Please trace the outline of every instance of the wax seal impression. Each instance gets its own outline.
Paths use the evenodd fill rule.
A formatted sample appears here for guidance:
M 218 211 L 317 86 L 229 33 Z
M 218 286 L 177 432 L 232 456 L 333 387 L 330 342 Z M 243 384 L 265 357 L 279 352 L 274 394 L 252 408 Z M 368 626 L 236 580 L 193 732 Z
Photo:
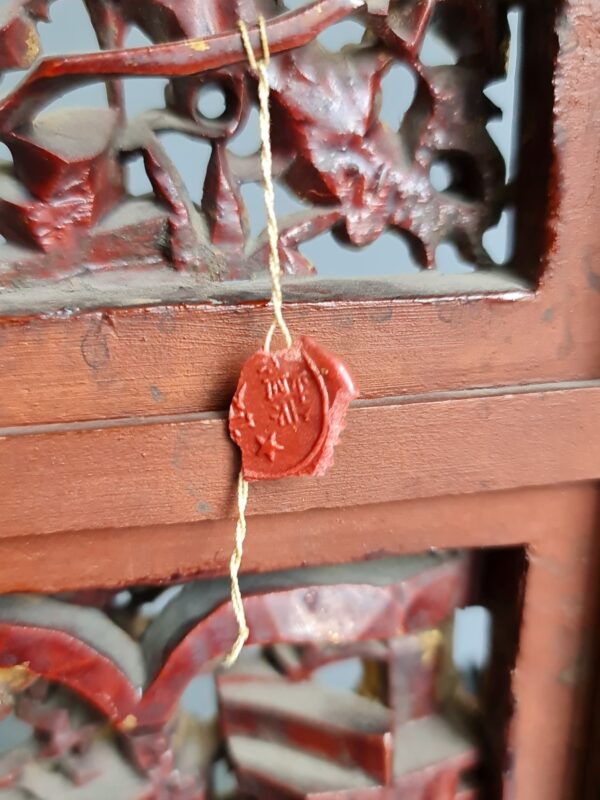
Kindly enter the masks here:
M 350 401 L 359 394 L 344 363 L 305 336 L 298 343 L 287 349 L 274 352 L 258 351 L 244 363 L 229 414 L 230 435 L 241 449 L 243 476 L 248 481 L 303 475 L 322 475 L 332 463 L 334 447 L 343 428 L 345 412 Z

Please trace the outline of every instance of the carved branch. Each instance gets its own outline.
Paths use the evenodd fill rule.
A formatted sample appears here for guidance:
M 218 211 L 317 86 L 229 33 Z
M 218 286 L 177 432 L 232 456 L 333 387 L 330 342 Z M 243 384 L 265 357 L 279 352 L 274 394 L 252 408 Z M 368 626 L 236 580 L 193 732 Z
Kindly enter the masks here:
M 64 56 L 54 56 L 42 59 L 21 84 L 0 103 L 0 134 L 10 132 L 27 121 L 52 96 L 83 84 L 103 79 L 133 76 L 158 77 L 186 77 L 245 61 L 246 57 L 239 33 L 235 30 L 209 37 L 143 47 Z M 268 40 L 271 52 L 275 54 L 306 45 L 326 28 L 364 5 L 363 0 L 319 0 L 307 7 L 278 16 L 267 23 Z M 251 42 L 257 57 L 261 56 L 261 50 L 258 29 L 250 31 Z

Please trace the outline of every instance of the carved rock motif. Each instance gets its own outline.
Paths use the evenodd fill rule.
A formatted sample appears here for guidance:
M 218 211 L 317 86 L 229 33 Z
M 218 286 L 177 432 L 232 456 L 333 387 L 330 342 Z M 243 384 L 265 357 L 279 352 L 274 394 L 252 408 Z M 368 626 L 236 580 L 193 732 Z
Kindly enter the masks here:
M 49 0 L 13 0 L 0 9 L 0 70 L 11 69 L 25 69 L 31 66 L 40 51 L 40 44 L 35 25 L 36 21 L 47 21 Z
M 225 751 L 238 791 L 231 797 L 283 798 L 357 797 L 384 800 L 392 791 L 422 800 L 445 797 L 473 800 L 479 795 L 460 780 L 481 758 L 471 738 L 443 715 L 434 691 L 442 667 L 443 623 L 467 598 L 471 562 L 457 555 L 428 555 L 328 568 L 316 568 L 241 578 L 253 644 L 268 648 L 269 652 L 246 652 L 233 670 L 218 674 L 219 725 L 193 719 L 176 709 L 182 694 L 196 674 L 214 670 L 237 634 L 226 579 L 198 581 L 186 585 L 149 624 L 139 626 L 138 607 L 160 593 L 149 589 L 133 590 L 129 607 L 116 610 L 110 593 L 72 595 L 69 601 L 10 594 L 0 598 L 0 683 L 14 698 L 8 706 L 33 729 L 31 742 L 0 757 L 0 787 L 41 800 L 80 796 L 117 797 L 130 800 L 215 800 L 214 763 Z M 363 693 L 330 691 L 310 680 L 316 667 L 354 656 L 385 670 L 389 678 L 365 685 Z M 427 749 L 434 738 L 437 742 L 435 755 Z M 132 633 L 144 629 L 139 643 Z
M 0 234 L 25 245 L 33 244 L 43 251 L 51 251 L 53 247 L 70 248 L 77 240 L 78 233 L 88 230 L 112 209 L 123 196 L 122 171 L 112 145 L 117 128 L 117 112 L 111 109 L 89 110 L 60 111 L 45 115 L 34 123 L 30 129 L 15 131 L 5 138 L 13 157 L 14 178 L 8 174 L 0 174 Z M 61 210 L 60 218 L 50 212 L 53 206 Z M 84 138 L 79 135 L 79 125 L 88 132 Z

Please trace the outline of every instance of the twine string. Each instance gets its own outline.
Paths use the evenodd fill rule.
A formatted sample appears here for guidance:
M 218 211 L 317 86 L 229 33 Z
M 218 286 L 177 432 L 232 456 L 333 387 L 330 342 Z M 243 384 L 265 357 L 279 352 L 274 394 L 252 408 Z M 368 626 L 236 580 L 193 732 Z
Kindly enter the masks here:
M 269 97 L 270 91 L 267 69 L 270 57 L 265 20 L 259 16 L 259 29 L 262 51 L 262 59 L 256 60 L 247 28 L 243 20 L 238 23 L 242 40 L 251 69 L 256 74 L 258 82 L 259 114 L 259 123 L 261 146 L 261 162 L 269 248 L 269 268 L 271 279 L 271 302 L 273 310 L 273 320 L 267 332 L 263 349 L 269 354 L 274 333 L 279 327 L 288 348 L 292 346 L 292 338 L 284 318 L 282 309 L 281 268 L 278 245 L 279 241 L 278 225 L 275 210 L 275 203 L 272 173 L 272 154 L 270 136 L 271 125 L 270 120 Z M 238 511 L 235 533 L 235 543 L 230 562 L 231 602 L 238 628 L 237 637 L 229 653 L 223 662 L 226 667 L 231 667 L 236 661 L 250 633 L 247 623 L 239 582 L 239 572 L 243 555 L 243 549 L 247 528 L 245 513 L 248 499 L 249 485 L 240 470 L 238 481 L 237 499 Z
M 230 560 L 231 601 L 238 628 L 238 633 L 235 641 L 228 655 L 224 660 L 224 665 L 229 668 L 235 663 L 249 635 L 249 630 L 247 624 L 239 582 L 239 571 L 243 555 L 243 548 L 247 527 L 245 513 L 248 497 L 249 484 L 244 478 L 241 470 L 238 479 L 237 501 L 238 505 L 238 517 L 235 532 L 235 545 Z
M 271 300 L 274 318 L 265 338 L 264 350 L 269 353 L 274 331 L 279 327 L 288 348 L 292 345 L 291 335 L 283 316 L 282 306 L 281 267 L 279 253 L 279 237 L 278 226 L 275 210 L 275 203 L 272 173 L 272 153 L 270 135 L 271 126 L 269 100 L 270 90 L 267 69 L 270 59 L 265 20 L 259 16 L 259 30 L 263 56 L 261 60 L 256 60 L 246 25 L 240 19 L 239 26 L 242 40 L 250 66 L 258 78 L 259 123 L 261 147 L 261 165 L 269 247 L 269 268 L 271 279 Z

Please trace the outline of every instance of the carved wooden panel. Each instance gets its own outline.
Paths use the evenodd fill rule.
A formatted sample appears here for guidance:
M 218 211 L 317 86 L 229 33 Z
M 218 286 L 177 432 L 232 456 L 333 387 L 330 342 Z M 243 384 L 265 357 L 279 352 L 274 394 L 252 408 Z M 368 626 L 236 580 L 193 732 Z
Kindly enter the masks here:
M 276 179 L 302 203 L 300 212 L 281 219 L 281 259 L 287 274 L 308 275 L 316 268 L 301 251 L 301 245 L 327 231 L 354 247 L 363 247 L 390 230 L 405 238 L 419 267 L 433 268 L 438 244 L 451 241 L 465 258 L 483 269 L 494 265 L 481 243 L 484 232 L 496 224 L 505 205 L 514 202 L 514 185 L 506 186 L 504 162 L 486 127 L 498 110 L 483 92 L 490 83 L 505 76 L 508 43 L 507 4 L 502 0 L 319 0 L 289 12 L 282 2 L 246 0 L 198 2 L 85 0 L 102 51 L 85 54 L 39 57 L 38 29 L 46 21 L 51 0 L 21 0 L 6 4 L 0 24 L 0 69 L 30 68 L 22 82 L 0 99 L 0 136 L 13 158 L 0 171 L 0 233 L 8 242 L 0 247 L 0 285 L 106 270 L 171 268 L 218 281 L 255 277 L 266 269 L 266 237 L 250 233 L 241 186 L 259 179 L 258 155 L 238 156 L 228 147 L 255 105 L 256 84 L 246 62 L 236 25 L 239 18 L 254 26 L 258 12 L 265 14 L 272 57 L 270 68 Z M 169 130 L 211 143 L 211 155 L 203 185 L 193 197 L 160 141 Z M 415 96 L 397 131 L 380 118 L 382 79 L 398 63 L 410 70 L 416 85 Z M 164 76 L 169 78 L 163 107 L 130 116 L 125 108 L 123 82 L 129 76 Z M 45 109 L 59 96 L 85 84 L 105 80 L 109 104 L 103 109 Z M 331 53 L 315 38 L 336 22 L 353 19 L 365 28 L 362 41 Z M 425 36 L 433 29 L 456 51 L 455 63 L 431 67 L 419 57 Z M 125 163 L 141 154 L 153 193 L 144 197 L 131 196 L 126 181 Z M 198 104 L 204 90 L 216 86 L 223 93 L 225 108 L 218 118 L 205 117 Z M 136 49 L 120 50 L 131 27 L 137 27 L 154 44 Z M 450 178 L 441 190 L 435 189 L 431 170 L 442 163 Z
M 119 798 L 193 800 L 224 797 L 217 774 L 227 766 L 235 797 L 381 800 L 404 796 L 422 800 L 474 800 L 481 796 L 486 738 L 476 695 L 466 691 L 451 665 L 449 623 L 455 610 L 473 597 L 475 574 L 470 557 L 459 554 L 439 554 L 244 577 L 242 586 L 251 634 L 250 646 L 233 670 L 221 671 L 219 664 L 236 634 L 226 580 L 207 580 L 186 584 L 150 622 L 144 615 L 145 604 L 159 596 L 161 589 L 134 589 L 126 594 L 98 590 L 56 598 L 10 594 L 0 598 L 0 709 L 32 726 L 32 739 L 0 757 L 0 785 L 14 798 L 80 797 L 105 797 L 109 785 L 119 786 Z M 214 721 L 194 718 L 178 706 L 182 695 L 197 674 L 215 673 L 219 714 Z M 364 668 L 357 690 L 329 688 L 313 679 L 320 667 L 358 657 Z

